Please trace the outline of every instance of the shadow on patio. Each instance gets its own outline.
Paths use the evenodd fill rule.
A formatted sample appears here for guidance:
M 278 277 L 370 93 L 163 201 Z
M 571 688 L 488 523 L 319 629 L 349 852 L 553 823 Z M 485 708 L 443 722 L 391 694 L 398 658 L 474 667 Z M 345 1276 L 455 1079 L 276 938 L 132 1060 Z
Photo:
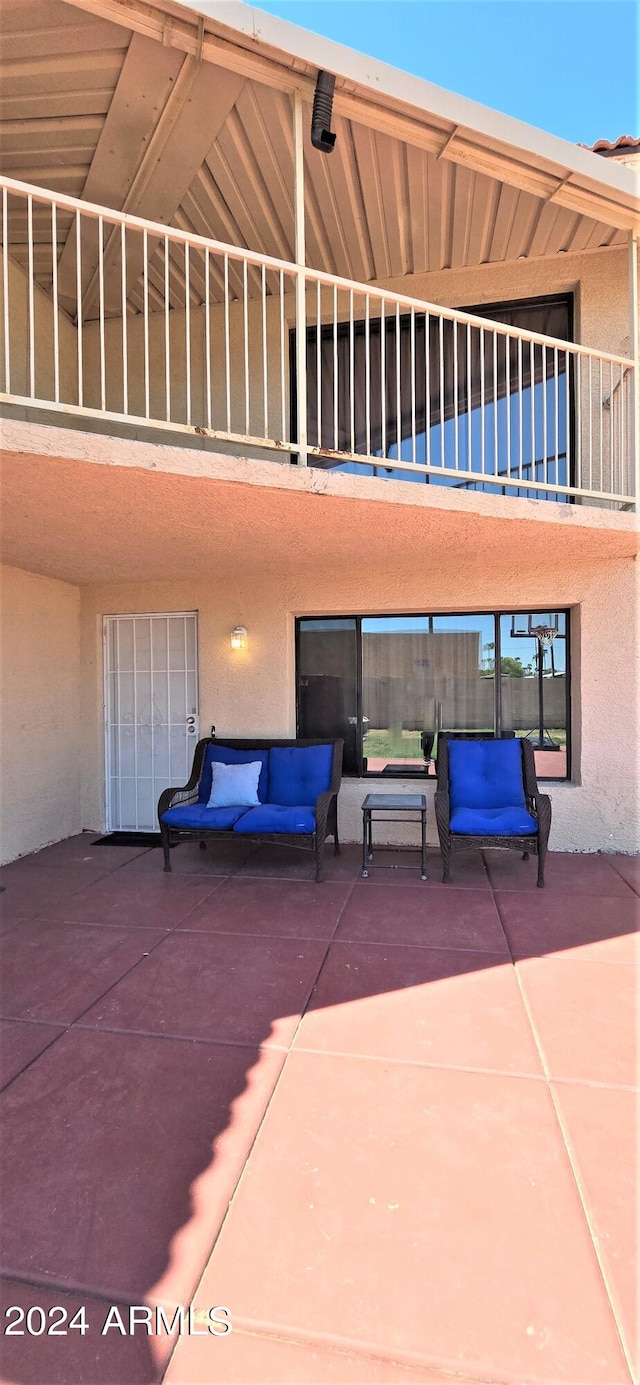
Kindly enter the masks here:
M 634 1160 L 633 938 L 640 887 L 638 859 L 550 855 L 545 892 L 535 890 L 535 864 L 506 853 L 453 858 L 453 885 L 441 887 L 437 856 L 430 852 L 430 882 L 403 871 L 360 881 L 357 847 L 327 858 L 327 883 L 311 884 L 309 859 L 284 850 L 175 850 L 173 876 L 163 875 L 160 852 L 94 845 L 87 833 L 3 869 L 3 1315 L 9 1305 L 86 1308 L 87 1335 L 4 1337 L 3 1379 L 21 1385 L 148 1385 L 167 1369 L 167 1337 L 100 1333 L 110 1306 L 151 1303 L 188 1305 L 195 1293 L 195 1325 L 203 1334 L 206 1308 L 227 1304 L 235 1328 L 230 1337 L 184 1336 L 165 1375 L 170 1385 L 383 1382 L 464 1380 L 620 1384 L 628 1380 L 634 1306 L 633 1233 L 628 1204 Z

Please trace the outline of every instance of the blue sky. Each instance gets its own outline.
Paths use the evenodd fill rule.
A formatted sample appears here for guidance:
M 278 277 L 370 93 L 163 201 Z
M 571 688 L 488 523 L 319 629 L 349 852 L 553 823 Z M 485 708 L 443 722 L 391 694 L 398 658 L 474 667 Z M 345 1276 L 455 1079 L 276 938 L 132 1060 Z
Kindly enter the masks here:
M 638 71 L 639 7 L 631 0 L 322 0 L 266 0 L 257 7 L 356 49 L 569 140 L 590 144 L 603 137 L 614 141 L 621 133 L 640 134 Z

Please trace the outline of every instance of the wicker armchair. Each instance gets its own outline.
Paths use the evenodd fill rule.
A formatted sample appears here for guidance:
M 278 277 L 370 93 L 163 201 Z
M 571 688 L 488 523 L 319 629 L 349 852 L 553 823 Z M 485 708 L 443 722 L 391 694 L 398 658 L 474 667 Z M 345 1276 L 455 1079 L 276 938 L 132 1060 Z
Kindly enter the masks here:
M 335 855 L 340 851 L 337 818 L 337 797 L 341 783 L 343 740 L 279 739 L 222 740 L 207 737 L 197 743 L 190 780 L 183 788 L 167 788 L 158 801 L 158 816 L 164 854 L 164 871 L 171 871 L 170 849 L 182 839 L 197 839 L 204 850 L 209 840 L 245 840 L 291 846 L 315 853 L 316 880 L 321 881 L 326 837 L 333 836 Z M 262 798 L 256 809 L 208 809 L 207 802 L 211 786 L 211 762 L 236 763 L 261 758 L 264 766 L 265 782 L 269 782 L 269 755 L 274 750 L 310 750 L 314 747 L 330 751 L 328 770 L 324 778 L 325 788 L 302 801 L 308 805 L 303 813 L 291 807 L 288 817 L 286 805 L 292 801 L 285 796 L 284 805 L 271 796 Z M 276 830 L 251 830 L 251 816 L 259 810 L 264 824 L 272 817 Z M 287 830 L 293 822 L 294 830 Z
M 544 887 L 544 871 L 552 814 L 550 797 L 538 790 L 533 749 L 528 739 L 468 740 L 443 734 L 439 737 L 435 810 L 443 868 L 443 883 L 449 882 L 451 853 L 456 850 L 503 848 L 521 851 L 525 860 L 533 853 L 538 857 L 537 885 Z

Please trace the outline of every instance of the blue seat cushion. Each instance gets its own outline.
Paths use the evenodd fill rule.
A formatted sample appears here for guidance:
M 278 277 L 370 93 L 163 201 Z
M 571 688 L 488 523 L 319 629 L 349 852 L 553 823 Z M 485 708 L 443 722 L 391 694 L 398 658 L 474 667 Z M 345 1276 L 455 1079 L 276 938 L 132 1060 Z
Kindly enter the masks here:
M 207 747 L 198 792 L 199 802 L 207 803 L 211 793 L 212 778 L 211 765 L 212 761 L 228 765 L 233 765 L 260 762 L 262 766 L 258 783 L 258 797 L 261 802 L 267 802 L 269 750 L 237 749 L 214 743 Z
M 162 821 L 172 826 L 194 829 L 225 830 L 230 830 L 242 815 L 247 811 L 246 807 L 236 806 L 230 807 L 209 809 L 205 804 L 199 802 L 195 804 L 179 805 L 169 809 L 162 815 Z
M 532 817 L 524 806 L 513 805 L 497 808 L 479 808 L 459 807 L 450 817 L 450 832 L 458 834 L 476 836 L 504 836 L 533 835 L 537 834 L 538 826 L 536 819 Z
M 314 804 L 319 795 L 330 788 L 333 754 L 333 744 L 324 744 L 319 746 L 297 747 L 273 747 L 269 753 L 269 774 L 268 803 L 291 807 L 301 804 Z
M 460 809 L 499 809 L 517 807 L 526 812 L 521 745 L 518 739 L 468 741 L 460 739 L 448 741 L 450 811 L 452 816 Z
M 301 834 L 310 835 L 314 833 L 316 824 L 314 808 L 310 806 L 291 805 L 287 806 L 271 803 L 247 810 L 233 828 L 238 834 L 260 834 L 264 833 Z

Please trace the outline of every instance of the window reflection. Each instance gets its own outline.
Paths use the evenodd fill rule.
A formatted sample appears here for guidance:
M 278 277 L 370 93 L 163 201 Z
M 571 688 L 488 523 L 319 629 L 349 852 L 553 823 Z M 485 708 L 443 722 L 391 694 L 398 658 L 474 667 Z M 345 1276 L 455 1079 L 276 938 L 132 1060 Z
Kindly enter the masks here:
M 566 778 L 568 771 L 567 744 L 567 658 L 566 615 L 561 612 L 532 612 L 503 615 L 500 621 L 501 667 L 501 721 L 503 729 L 511 729 L 516 736 L 525 736 L 533 743 L 537 774 L 544 778 Z M 536 631 L 549 633 L 537 636 Z
M 298 620 L 298 734 L 303 737 L 343 737 L 345 773 L 407 777 L 434 774 L 439 735 L 443 732 L 471 737 L 527 737 L 533 745 L 539 777 L 562 779 L 569 773 L 568 738 L 568 616 L 562 612 L 315 618 Z
M 494 647 L 494 620 L 492 616 L 370 618 L 362 619 L 362 685 L 364 770 L 386 774 L 423 773 L 429 762 L 435 761 L 438 734 L 441 730 L 470 732 L 481 736 L 494 735 L 494 679 L 491 653 Z

